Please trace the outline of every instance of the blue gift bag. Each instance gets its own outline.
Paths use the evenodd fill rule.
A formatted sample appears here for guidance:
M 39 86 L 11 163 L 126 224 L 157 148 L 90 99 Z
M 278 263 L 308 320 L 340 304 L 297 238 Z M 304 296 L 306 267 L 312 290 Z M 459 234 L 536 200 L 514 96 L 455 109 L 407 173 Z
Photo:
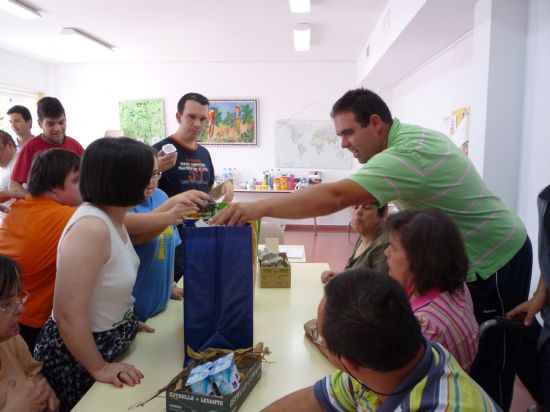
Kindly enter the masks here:
M 184 255 L 184 351 L 189 346 L 195 351 L 199 352 L 207 348 L 239 349 L 253 347 L 253 272 L 252 249 L 252 228 L 248 226 L 241 227 L 221 226 L 199 228 L 191 227 L 187 221 L 183 236 Z M 190 360 L 185 354 L 185 365 Z

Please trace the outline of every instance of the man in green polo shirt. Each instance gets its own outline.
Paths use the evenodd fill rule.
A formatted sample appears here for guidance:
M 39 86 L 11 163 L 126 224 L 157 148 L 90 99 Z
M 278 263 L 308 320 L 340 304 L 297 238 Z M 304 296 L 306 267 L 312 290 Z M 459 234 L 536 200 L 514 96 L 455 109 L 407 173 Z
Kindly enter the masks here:
M 318 185 L 296 192 L 285 198 L 272 198 L 250 203 L 233 203 L 212 219 L 212 223 L 233 225 L 267 216 L 278 218 L 303 218 L 330 214 L 352 205 L 372 202 L 379 206 L 393 201 L 399 209 L 437 207 L 451 216 L 462 232 L 470 262 L 467 282 L 473 299 L 476 317 L 479 323 L 496 316 L 502 316 L 528 298 L 532 261 L 531 244 L 521 220 L 508 209 L 500 199 L 490 192 L 469 159 L 444 134 L 417 126 L 403 124 L 397 119 L 392 118 L 390 110 L 382 99 L 370 90 L 356 89 L 348 92 L 335 103 L 331 114 L 343 148 L 349 149 L 363 167 L 349 177 L 337 182 Z M 523 359 L 524 355 L 536 355 L 536 340 L 541 326 L 537 325 L 524 335 L 523 344 L 517 335 L 491 330 L 484 338 L 471 374 L 504 410 L 509 409 L 516 370 L 535 398 L 540 396 L 540 380 L 538 363 L 528 368 L 529 363 L 536 363 L 536 358 Z

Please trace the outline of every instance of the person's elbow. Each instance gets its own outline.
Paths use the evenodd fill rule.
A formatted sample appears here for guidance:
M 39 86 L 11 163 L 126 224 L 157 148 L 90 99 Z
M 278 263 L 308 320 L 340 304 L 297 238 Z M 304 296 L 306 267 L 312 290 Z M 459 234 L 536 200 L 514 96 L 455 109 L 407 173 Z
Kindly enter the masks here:
M 79 319 L 81 320 L 83 316 L 87 316 L 84 310 L 78 310 L 74 308 L 70 308 L 68 305 L 62 304 L 55 304 L 52 312 L 53 316 L 62 336 L 66 333 L 66 331 L 74 329 L 77 324 L 78 326 Z

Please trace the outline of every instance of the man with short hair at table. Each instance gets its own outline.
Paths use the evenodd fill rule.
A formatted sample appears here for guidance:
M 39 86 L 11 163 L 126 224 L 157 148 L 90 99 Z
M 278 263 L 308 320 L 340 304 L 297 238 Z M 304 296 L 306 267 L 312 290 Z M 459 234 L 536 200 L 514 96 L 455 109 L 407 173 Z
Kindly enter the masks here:
M 17 137 L 17 147 L 20 148 L 29 140 L 34 137 L 31 132 L 32 124 L 32 117 L 29 109 L 24 106 L 19 105 L 15 105 L 10 108 L 7 112 L 9 118 L 10 124 L 13 130 Z
M 532 247 L 523 223 L 503 202 L 488 189 L 470 160 L 444 134 L 418 126 L 405 124 L 393 117 L 388 107 L 378 95 L 367 89 L 357 89 L 346 92 L 334 105 L 331 114 L 343 148 L 348 149 L 363 166 L 348 178 L 335 182 L 316 185 L 280 198 L 272 198 L 250 203 L 232 203 L 210 221 L 214 224 L 237 224 L 266 217 L 299 219 L 330 214 L 352 205 L 370 203 L 380 206 L 392 202 L 400 209 L 436 207 L 446 213 L 455 221 L 463 236 L 470 263 L 467 282 L 472 298 L 476 320 L 481 323 L 496 316 L 504 316 L 507 312 L 526 300 L 529 292 L 532 261 Z M 471 370 L 471 375 L 504 410 L 509 410 L 516 372 L 535 400 L 542 404 L 542 392 L 536 346 L 540 327 L 536 322 L 523 335 L 510 333 L 498 329 L 488 330 L 480 344 L 477 357 Z
M 338 370 L 318 381 L 312 386 L 292 393 L 270 405 L 264 411 L 381 411 L 451 410 L 456 411 L 501 411 L 489 396 L 461 368 L 451 354 L 438 343 L 427 341 L 422 335 L 419 323 L 414 315 L 403 287 L 390 277 L 371 269 L 361 268 L 346 271 L 331 280 L 325 287 L 325 295 L 318 306 L 318 344 L 328 348 L 328 359 Z
M 159 166 L 163 172 L 158 187 L 170 197 L 189 190 L 197 190 L 211 194 L 215 199 L 224 194 L 224 202 L 230 202 L 233 197 L 233 186 L 231 181 L 222 182 L 220 194 L 211 192 L 215 179 L 214 168 L 209 151 L 197 141 L 208 119 L 209 109 L 209 100 L 204 96 L 198 93 L 188 93 L 181 97 L 177 105 L 176 117 L 179 127 L 175 133 L 152 146 L 160 151 L 164 145 L 171 144 L 175 146 L 177 155 L 176 165 L 166 170 Z M 177 282 L 183 275 L 183 245 L 176 247 L 174 274 L 174 281 Z M 179 225 L 178 229 L 181 239 L 185 238 L 182 232 L 183 227 Z
M 46 96 L 38 101 L 37 106 L 38 124 L 42 130 L 41 134 L 30 140 L 23 146 L 20 152 L 11 177 L 10 188 L 25 193 L 24 185 L 27 181 L 32 162 L 36 154 L 49 149 L 64 149 L 75 153 L 80 156 L 83 154 L 84 150 L 79 142 L 65 134 L 66 128 L 66 120 L 65 111 L 61 103 L 57 98 Z

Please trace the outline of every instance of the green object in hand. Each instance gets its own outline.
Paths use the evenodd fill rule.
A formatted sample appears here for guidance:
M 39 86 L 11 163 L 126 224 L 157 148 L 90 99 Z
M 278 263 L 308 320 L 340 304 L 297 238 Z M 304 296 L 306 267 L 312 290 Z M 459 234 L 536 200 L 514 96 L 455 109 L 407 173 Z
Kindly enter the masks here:
M 217 212 L 221 210 L 227 206 L 227 203 L 223 202 L 217 203 L 215 201 L 211 200 L 207 200 L 206 202 L 205 200 L 205 205 L 199 210 L 197 214 L 199 218 L 207 218 L 207 219 L 214 216 Z

